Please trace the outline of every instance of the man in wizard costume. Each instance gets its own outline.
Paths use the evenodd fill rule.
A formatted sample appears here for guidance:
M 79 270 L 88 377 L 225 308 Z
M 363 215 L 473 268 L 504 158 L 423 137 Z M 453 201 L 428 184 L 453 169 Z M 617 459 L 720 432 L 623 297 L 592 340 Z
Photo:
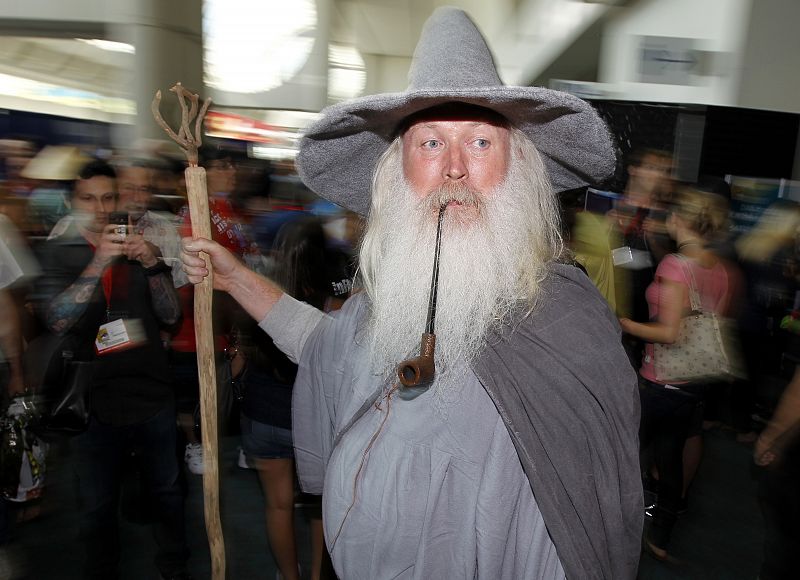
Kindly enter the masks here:
M 639 406 L 635 375 L 621 346 L 619 324 L 584 273 L 563 263 L 556 192 L 595 183 L 614 171 L 613 143 L 604 124 L 588 103 L 564 93 L 535 87 L 508 87 L 501 83 L 487 45 L 470 18 L 457 8 L 440 8 L 427 22 L 416 50 L 406 92 L 363 97 L 327 108 L 303 138 L 297 162 L 302 179 L 317 194 L 368 218 L 359 256 L 359 291 L 333 316 L 286 296 L 275 284 L 248 270 L 220 246 L 204 239 L 184 240 L 184 267 L 195 284 L 208 274 L 204 259 L 213 262 L 215 287 L 231 294 L 299 367 L 293 398 L 293 434 L 300 481 L 307 492 L 322 494 L 326 540 L 337 574 L 344 579 L 520 578 L 634 579 L 638 565 L 643 509 L 638 457 Z M 428 358 L 430 374 L 415 383 L 415 366 L 399 363 Z M 435 347 L 420 354 L 420 334 L 432 331 L 435 314 Z

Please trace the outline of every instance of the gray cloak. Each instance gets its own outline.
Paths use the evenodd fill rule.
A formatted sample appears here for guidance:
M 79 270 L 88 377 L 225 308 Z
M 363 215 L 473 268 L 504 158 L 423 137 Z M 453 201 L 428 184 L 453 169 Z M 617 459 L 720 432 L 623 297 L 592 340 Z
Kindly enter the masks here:
M 508 431 L 567 578 L 621 580 L 636 578 L 643 520 L 643 504 L 638 455 L 639 404 L 636 377 L 621 346 L 619 327 L 610 309 L 586 276 L 576 268 L 554 263 L 543 285 L 539 303 L 531 315 L 515 317 L 491 337 L 485 350 L 472 364 L 472 371 L 493 402 Z M 364 333 L 310 308 L 277 308 L 261 323 L 286 353 L 299 359 L 300 367 L 294 393 L 294 434 L 298 472 L 305 491 L 322 493 L 326 466 L 338 443 L 381 397 L 386 385 L 357 359 L 363 351 Z M 349 318 L 364 319 L 364 296 L 356 296 L 342 309 Z M 300 328 L 287 336 L 286 327 Z

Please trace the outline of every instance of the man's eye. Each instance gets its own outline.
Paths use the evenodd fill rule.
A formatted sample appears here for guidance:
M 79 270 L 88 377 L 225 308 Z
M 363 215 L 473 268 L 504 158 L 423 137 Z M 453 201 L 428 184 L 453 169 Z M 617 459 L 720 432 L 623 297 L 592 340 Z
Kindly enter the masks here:
M 487 139 L 479 138 L 474 141 L 475 145 L 480 149 L 484 149 L 488 147 L 490 143 Z
M 432 139 L 427 141 L 426 141 L 422 144 L 423 148 L 428 149 L 434 149 L 438 148 L 440 144 L 439 141 L 435 140 L 436 139 Z

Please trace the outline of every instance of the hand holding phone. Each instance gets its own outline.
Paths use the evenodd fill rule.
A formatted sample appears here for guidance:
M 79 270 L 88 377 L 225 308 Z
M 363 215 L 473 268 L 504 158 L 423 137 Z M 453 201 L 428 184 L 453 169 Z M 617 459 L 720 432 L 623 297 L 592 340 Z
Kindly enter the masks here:
M 116 226 L 115 233 L 122 236 L 126 236 L 128 234 L 129 222 L 129 214 L 126 212 L 114 211 L 109 214 L 109 224 Z

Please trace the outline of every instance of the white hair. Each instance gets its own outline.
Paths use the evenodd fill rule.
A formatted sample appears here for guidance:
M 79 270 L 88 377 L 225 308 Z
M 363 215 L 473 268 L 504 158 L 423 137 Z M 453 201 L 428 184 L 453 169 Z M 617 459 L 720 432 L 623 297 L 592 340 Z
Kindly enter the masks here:
M 412 191 L 403 173 L 401 138 L 396 139 L 379 161 L 373 182 L 373 195 L 367 226 L 360 247 L 360 279 L 370 300 L 370 323 L 373 363 L 387 372 L 417 349 L 425 323 L 436 233 L 436 207 L 454 198 L 477 209 L 477 217 L 473 222 L 461 223 L 457 216 L 446 212 L 443 223 L 436 325 L 437 343 L 436 357 L 438 389 L 453 392 L 455 385 L 441 381 L 456 364 L 471 361 L 483 347 L 489 330 L 504 322 L 512 311 L 520 307 L 531 310 L 535 307 L 548 264 L 562 254 L 564 246 L 561 238 L 558 205 L 543 162 L 533 143 L 519 130 L 511 129 L 511 160 L 506 178 L 491 192 L 472 192 L 462 186 L 444 187 L 421 200 Z

